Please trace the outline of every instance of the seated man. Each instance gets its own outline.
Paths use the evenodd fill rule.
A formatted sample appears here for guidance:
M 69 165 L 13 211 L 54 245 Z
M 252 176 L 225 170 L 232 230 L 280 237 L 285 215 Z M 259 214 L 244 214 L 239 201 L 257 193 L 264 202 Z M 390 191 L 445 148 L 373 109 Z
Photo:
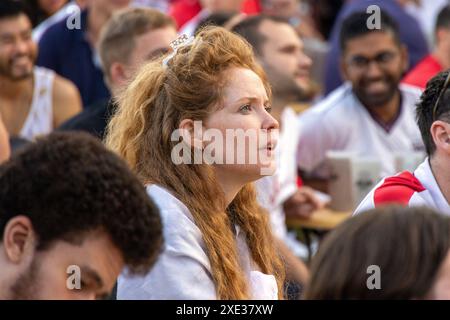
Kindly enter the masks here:
M 35 66 L 37 51 L 36 43 L 31 39 L 31 22 L 27 15 L 26 11 L 19 1 L 5 0 L 0 2 L 0 112 L 7 130 L 12 137 L 19 137 L 31 140 L 38 135 L 50 133 L 56 127 L 81 110 L 81 100 L 77 89 L 73 84 L 47 69 Z
M 442 213 L 450 215 L 450 128 L 450 118 L 449 71 L 439 73 L 429 81 L 416 110 L 417 120 L 428 157 L 413 173 L 406 171 L 397 175 L 383 179 L 367 196 L 356 209 L 355 214 L 376 207 L 391 203 L 397 203 L 407 206 L 426 206 L 436 209 Z
M 109 119 L 113 112 L 115 106 L 114 101 L 122 88 L 126 85 L 140 65 L 149 60 L 156 58 L 170 50 L 170 44 L 177 36 L 174 22 L 170 17 L 154 9 L 144 8 L 134 8 L 125 10 L 111 18 L 102 31 L 99 42 L 99 50 L 106 82 L 112 94 L 113 102 L 107 99 L 99 101 L 95 104 L 86 108 L 80 113 L 63 124 L 59 129 L 66 130 L 80 130 L 88 132 L 102 139 Z
M 122 160 L 108 150 L 96 139 L 82 133 L 55 133 L 25 147 L 0 166 L 0 300 L 7 299 L 92 299 L 108 296 L 124 266 L 134 273 L 147 273 L 156 260 L 162 245 L 162 227 L 158 209 L 147 195 L 144 188 Z
M 328 94 L 341 85 L 344 79 L 341 78 L 340 69 L 339 58 L 342 54 L 339 42 L 343 21 L 355 12 L 367 12 L 370 6 L 377 6 L 389 14 L 398 26 L 398 36 L 402 43 L 407 47 L 409 64 L 407 69 L 413 67 L 429 53 L 427 42 L 419 23 L 406 9 L 405 4 L 410 0 L 359 0 L 357 1 L 346 1 L 337 16 L 329 39 L 330 49 L 327 56 L 325 64 L 325 94 Z M 372 10 L 371 13 L 367 14 L 364 24 L 367 30 L 367 24 L 376 23 L 375 17 Z M 376 16 L 377 21 L 379 16 Z
M 423 150 L 419 129 L 415 121 L 414 107 L 421 93 L 417 88 L 399 84 L 402 75 L 406 70 L 408 61 L 406 47 L 400 43 L 397 26 L 387 14 L 381 12 L 380 29 L 368 29 L 366 25 L 367 15 L 364 11 L 350 16 L 343 23 L 341 37 L 341 46 L 342 50 L 341 67 L 343 74 L 348 81 L 329 95 L 326 99 L 302 114 L 299 119 L 300 125 L 300 135 L 297 158 L 304 182 L 323 191 L 327 192 L 327 182 L 330 177 L 330 169 L 326 162 L 327 151 L 350 151 L 359 156 L 371 156 L 382 161 L 382 176 L 396 173 L 395 156 L 397 152 L 408 153 Z

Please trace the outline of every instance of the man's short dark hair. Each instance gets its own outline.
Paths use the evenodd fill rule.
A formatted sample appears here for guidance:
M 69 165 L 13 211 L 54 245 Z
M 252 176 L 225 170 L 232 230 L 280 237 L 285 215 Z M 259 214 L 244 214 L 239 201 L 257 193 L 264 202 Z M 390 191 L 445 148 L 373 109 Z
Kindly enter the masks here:
M 0 3 L 0 20 L 8 18 L 11 18 L 19 16 L 19 15 L 24 14 L 31 20 L 30 15 L 30 10 L 28 5 L 22 1 L 18 0 L 1 0 Z
M 9 220 L 16 216 L 23 215 L 30 219 L 37 237 L 37 250 L 46 250 L 57 241 L 61 240 L 80 245 L 89 232 L 105 232 L 110 238 L 112 242 L 121 252 L 126 265 L 134 273 L 146 273 L 156 260 L 162 246 L 162 227 L 159 211 L 146 193 L 145 188 L 121 159 L 103 146 L 101 142 L 85 133 L 65 132 L 52 134 L 26 146 L 0 167 L 0 234 L 3 238 L 5 227 Z
M 435 120 L 442 120 L 450 123 L 450 88 L 448 88 L 442 96 L 437 107 L 435 115 L 435 119 L 433 119 L 433 108 L 440 92 L 441 91 L 449 71 L 449 70 L 439 73 L 430 80 L 428 82 L 425 89 L 422 94 L 419 101 L 416 106 L 416 115 L 417 121 L 428 156 L 432 156 L 436 148 L 436 146 L 433 140 L 430 130 L 432 125 Z
M 436 20 L 435 31 L 436 31 L 440 28 L 450 28 L 450 5 L 447 5 L 443 7 L 439 13 Z
M 235 16 L 239 14 L 239 12 L 231 11 L 220 11 L 218 12 L 212 13 L 206 17 L 199 21 L 199 22 L 194 32 L 195 35 L 199 33 L 201 30 L 209 26 L 219 26 L 223 27 L 227 22 Z
M 263 35 L 259 29 L 261 24 L 265 21 L 271 21 L 277 23 L 283 23 L 290 24 L 287 20 L 283 18 L 264 14 L 259 14 L 261 15 L 256 15 L 246 18 L 234 26 L 231 31 L 239 35 L 252 45 L 254 51 L 256 55 L 263 56 L 262 47 L 267 38 Z
M 384 11 L 380 10 L 380 21 L 379 29 L 370 29 L 367 24 L 372 14 L 369 14 L 364 11 L 354 13 L 345 18 L 342 24 L 339 41 L 341 50 L 344 51 L 346 45 L 349 40 L 366 35 L 373 32 L 386 32 L 391 33 L 396 43 L 400 45 L 401 43 L 398 26 L 396 22 L 391 18 L 391 16 Z

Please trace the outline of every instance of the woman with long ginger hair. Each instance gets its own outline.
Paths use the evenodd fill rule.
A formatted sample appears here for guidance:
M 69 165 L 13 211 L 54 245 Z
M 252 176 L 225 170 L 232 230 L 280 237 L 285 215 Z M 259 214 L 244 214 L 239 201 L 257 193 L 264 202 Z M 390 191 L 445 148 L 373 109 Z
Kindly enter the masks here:
M 243 39 L 221 28 L 208 28 L 198 34 L 194 40 L 181 46 L 171 56 L 154 61 L 144 66 L 127 88 L 120 99 L 117 113 L 112 119 L 108 128 L 107 145 L 125 159 L 147 187 L 148 193 L 160 207 L 164 226 L 165 248 L 153 270 L 143 278 L 132 278 L 123 273 L 118 281 L 118 299 L 271 299 L 282 298 L 284 270 L 275 248 L 267 217 L 257 203 L 252 182 L 260 178 L 263 169 L 273 169 L 275 165 L 273 151 L 276 144 L 275 138 L 263 139 L 264 133 L 274 137 L 279 125 L 270 114 L 269 98 L 270 89 L 263 71 L 255 62 L 251 48 Z M 201 130 L 215 129 L 224 135 L 227 130 L 249 130 L 257 133 L 254 142 L 258 153 L 265 153 L 269 160 L 240 164 L 193 164 L 172 159 L 180 140 L 173 141 L 173 132 L 182 131 L 183 143 L 192 152 L 190 160 L 205 152 L 210 143 L 196 132 L 197 121 L 201 121 Z M 226 156 L 227 151 L 237 155 L 245 153 L 247 160 L 252 151 L 248 142 L 244 149 L 216 148 L 214 157 Z

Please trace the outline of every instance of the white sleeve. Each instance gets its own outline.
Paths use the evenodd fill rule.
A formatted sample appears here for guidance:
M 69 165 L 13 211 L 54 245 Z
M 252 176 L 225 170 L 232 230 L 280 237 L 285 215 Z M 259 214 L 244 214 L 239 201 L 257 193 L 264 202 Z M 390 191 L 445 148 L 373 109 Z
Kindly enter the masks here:
M 160 255 L 155 265 L 149 273 L 143 277 L 141 276 L 131 276 L 124 272 L 120 275 L 118 280 L 117 299 L 123 299 L 150 300 L 156 299 L 161 300 L 171 299 L 182 300 L 207 300 L 216 299 L 215 285 L 212 278 L 209 259 L 203 247 L 203 242 L 201 234 L 197 227 L 184 216 L 175 214 L 177 212 L 170 212 L 162 216 L 170 216 L 169 221 L 165 220 L 164 234 L 165 246 L 164 250 Z
M 333 148 L 335 144 L 333 134 L 329 131 L 330 129 L 326 124 L 321 113 L 309 112 L 304 113 L 298 118 L 300 131 L 299 140 L 297 150 L 297 164 L 300 169 L 308 173 L 313 173 L 317 168 L 325 166 L 326 153 Z
M 375 208 L 374 197 L 374 192 L 378 185 L 370 192 L 366 196 L 357 207 L 353 213 L 352 216 L 355 216 L 360 214 L 364 212 Z
M 165 251 L 159 258 L 156 264 L 148 275 L 143 278 L 121 275 L 118 280 L 117 299 L 122 300 L 210 300 L 216 299 L 215 287 L 209 271 L 204 268 L 201 263 L 190 257 L 177 252 L 169 251 Z

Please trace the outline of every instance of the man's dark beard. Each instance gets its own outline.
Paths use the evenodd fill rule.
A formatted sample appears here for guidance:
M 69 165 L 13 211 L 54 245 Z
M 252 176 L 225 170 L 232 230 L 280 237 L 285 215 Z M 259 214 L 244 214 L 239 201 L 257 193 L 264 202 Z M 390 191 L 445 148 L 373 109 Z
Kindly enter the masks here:
M 36 259 L 33 259 L 29 268 L 21 275 L 19 277 L 16 281 L 11 287 L 10 290 L 11 298 L 9 299 L 16 300 L 28 300 L 37 299 L 38 291 L 39 289 L 37 284 L 38 282 L 38 272 L 39 268 Z
M 12 75 L 11 66 L 12 62 L 8 63 L 10 64 L 6 64 L 0 63 L 0 76 L 2 76 L 9 79 L 11 81 L 21 81 L 30 78 L 32 75 L 33 77 L 34 68 L 32 69 L 30 73 L 22 75 L 23 76 L 17 77 L 16 77 Z M 34 59 L 31 60 L 35 61 Z
M 301 101 L 307 98 L 306 92 L 290 77 L 281 73 L 273 67 L 269 65 L 264 65 L 264 68 L 269 77 L 269 80 L 272 86 L 274 96 L 282 97 L 283 99 L 287 99 L 293 102 Z
M 386 105 L 395 95 L 398 91 L 398 87 L 399 81 L 397 81 L 391 77 L 387 77 L 383 80 L 388 84 L 388 90 L 385 94 L 381 95 L 367 95 L 362 87 L 366 84 L 360 84 L 356 87 L 353 87 L 353 91 L 356 96 L 363 105 L 368 108 L 373 108 L 382 107 Z

